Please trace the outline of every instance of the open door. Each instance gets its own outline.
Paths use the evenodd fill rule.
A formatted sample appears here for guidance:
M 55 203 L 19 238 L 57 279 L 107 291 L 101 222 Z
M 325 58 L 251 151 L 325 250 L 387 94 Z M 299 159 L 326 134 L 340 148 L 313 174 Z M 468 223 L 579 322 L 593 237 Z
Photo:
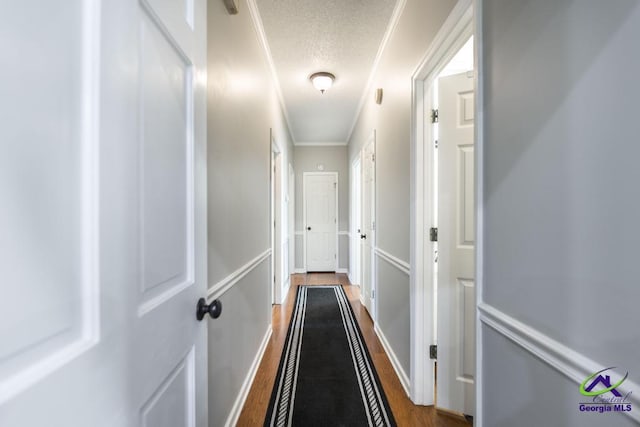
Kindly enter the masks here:
M 375 256 L 374 252 L 375 244 L 375 132 L 372 137 L 362 150 L 361 164 L 362 170 L 362 217 L 360 239 L 361 237 L 362 279 L 361 296 L 364 304 L 373 320 L 375 321 L 376 312 L 375 307 Z
M 206 89 L 200 76 L 206 71 L 206 1 L 193 0 L 188 8 L 167 0 L 97 2 L 89 0 L 2 2 L 0 26 L 11 41 L 3 44 L 3 81 L 0 174 L 0 231 L 0 269 L 3 273 L 3 291 L 0 300 L 0 424 L 4 426 L 118 426 L 191 427 L 207 425 L 206 323 L 196 320 L 196 302 L 206 294 Z
M 474 393 L 475 363 L 475 291 L 474 268 L 475 237 L 474 162 L 474 92 L 472 72 L 439 78 L 439 113 L 438 174 L 438 304 L 438 345 L 437 406 L 442 409 L 469 415 L 474 415 L 475 398 Z

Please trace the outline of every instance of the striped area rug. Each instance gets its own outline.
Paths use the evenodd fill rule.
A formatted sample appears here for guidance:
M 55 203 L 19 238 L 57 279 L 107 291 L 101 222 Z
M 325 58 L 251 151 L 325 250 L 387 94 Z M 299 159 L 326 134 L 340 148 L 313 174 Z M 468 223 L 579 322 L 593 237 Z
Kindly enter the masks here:
M 395 422 L 352 309 L 341 286 L 300 286 L 297 292 L 296 303 L 293 313 L 264 425 L 281 427 L 288 426 L 396 426 Z

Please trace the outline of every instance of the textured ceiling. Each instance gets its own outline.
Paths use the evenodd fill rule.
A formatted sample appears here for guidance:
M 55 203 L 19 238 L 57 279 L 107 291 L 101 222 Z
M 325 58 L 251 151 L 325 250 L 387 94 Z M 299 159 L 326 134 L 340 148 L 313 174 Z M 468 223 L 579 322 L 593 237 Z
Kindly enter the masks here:
M 380 45 L 394 10 L 396 0 L 256 0 L 286 109 L 293 138 L 296 143 L 342 143 L 347 141 L 366 85 Z M 333 86 L 323 95 L 312 86 L 307 78 L 316 71 L 328 71 L 337 76 Z

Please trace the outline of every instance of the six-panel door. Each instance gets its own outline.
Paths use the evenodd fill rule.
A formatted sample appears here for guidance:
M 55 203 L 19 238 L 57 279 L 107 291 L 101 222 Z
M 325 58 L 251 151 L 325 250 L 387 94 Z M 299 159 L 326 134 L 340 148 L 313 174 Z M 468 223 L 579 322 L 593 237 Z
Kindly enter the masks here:
M 472 75 L 467 73 L 439 78 L 439 130 L 440 136 L 438 146 L 438 285 L 438 374 L 437 407 L 474 416 L 475 400 L 475 288 L 474 265 L 475 241 L 474 158 L 474 96 Z
M 337 216 L 336 211 L 337 173 L 304 173 L 304 193 L 306 237 L 306 271 L 336 271 L 336 263 Z

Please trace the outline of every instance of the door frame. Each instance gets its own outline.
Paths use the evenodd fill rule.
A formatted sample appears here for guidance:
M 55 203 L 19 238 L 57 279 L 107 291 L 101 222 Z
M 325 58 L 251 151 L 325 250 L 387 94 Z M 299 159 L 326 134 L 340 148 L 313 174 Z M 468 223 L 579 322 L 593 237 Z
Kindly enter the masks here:
M 288 190 L 288 196 L 287 200 L 288 206 L 288 235 L 287 235 L 289 247 L 289 268 L 287 272 L 289 283 L 290 286 L 290 277 L 295 271 L 295 217 L 295 169 L 290 161 L 288 164 L 288 178 L 287 182 Z
M 428 350 L 430 345 L 435 343 L 436 332 L 435 328 L 436 320 L 434 316 L 436 304 L 434 293 L 433 245 L 428 238 L 429 229 L 434 223 L 434 214 L 430 203 L 434 195 L 434 181 L 433 177 L 434 161 L 431 147 L 434 136 L 432 124 L 428 118 L 433 105 L 433 87 L 439 73 L 474 33 L 473 0 L 459 0 L 438 32 L 420 64 L 412 75 L 412 93 L 411 158 L 412 167 L 410 192 L 412 202 L 410 225 L 410 258 L 411 330 L 410 368 L 411 376 L 411 399 L 415 404 L 430 405 L 435 404 L 435 371 L 434 361 L 429 359 Z M 476 120 L 482 120 L 478 109 L 479 101 L 476 97 Z M 476 406 L 479 406 L 480 396 L 476 385 Z M 478 346 L 475 351 L 477 355 L 482 349 Z M 480 223 L 476 222 L 476 230 L 480 229 Z M 480 169 L 476 167 L 476 176 L 480 173 Z M 480 325 L 476 322 L 476 332 Z M 480 194 L 476 191 L 476 200 Z
M 363 200 L 365 192 L 365 181 L 363 177 L 364 172 L 365 154 L 366 150 L 371 144 L 374 158 L 372 175 L 373 179 L 371 199 L 371 206 L 370 219 L 372 223 L 370 234 L 366 239 L 370 241 L 371 251 L 370 268 L 369 277 L 370 281 L 369 286 L 369 294 L 373 296 L 367 305 L 366 296 L 362 291 L 365 283 L 361 283 L 360 301 L 367 310 L 374 323 L 377 321 L 377 299 L 376 295 L 377 287 L 377 267 L 378 258 L 377 235 L 377 211 L 376 206 L 377 184 L 377 175 L 376 150 L 377 146 L 376 142 L 377 134 L 374 128 L 362 147 L 359 154 L 360 166 L 360 217 L 361 227 L 363 227 L 364 221 L 364 205 Z M 360 267 L 361 279 L 364 274 L 364 263 L 365 257 L 362 250 L 363 241 L 360 241 Z
M 338 247 L 339 243 L 338 238 L 339 238 L 338 231 L 339 215 L 338 217 L 339 209 L 338 203 L 339 197 L 338 198 L 339 186 L 339 176 L 338 172 L 303 172 L 303 198 L 302 202 L 303 206 L 303 267 L 306 273 L 308 271 L 307 266 L 307 214 L 306 210 L 307 202 L 307 178 L 310 176 L 334 176 L 336 184 L 335 191 L 335 219 L 336 217 L 335 226 L 335 252 L 336 256 L 334 260 L 334 271 L 337 272 L 338 266 Z
M 282 176 L 283 153 L 277 141 L 273 135 L 273 131 L 271 128 L 270 133 L 270 207 L 270 220 L 269 224 L 270 236 L 271 258 L 270 266 L 271 296 L 271 304 L 279 304 L 282 299 L 282 271 L 283 259 L 282 248 L 283 220 L 286 216 L 285 209 L 283 209 Z
M 362 190 L 361 186 L 362 182 L 361 176 L 362 170 L 362 166 L 361 155 L 359 155 L 351 162 L 351 194 L 350 201 L 351 205 L 350 214 L 350 229 L 349 233 L 350 239 L 350 257 L 349 280 L 353 284 L 361 285 L 362 272 L 360 242 L 360 235 L 357 228 L 360 224 L 360 232 L 362 225 L 362 199 L 361 201 Z

